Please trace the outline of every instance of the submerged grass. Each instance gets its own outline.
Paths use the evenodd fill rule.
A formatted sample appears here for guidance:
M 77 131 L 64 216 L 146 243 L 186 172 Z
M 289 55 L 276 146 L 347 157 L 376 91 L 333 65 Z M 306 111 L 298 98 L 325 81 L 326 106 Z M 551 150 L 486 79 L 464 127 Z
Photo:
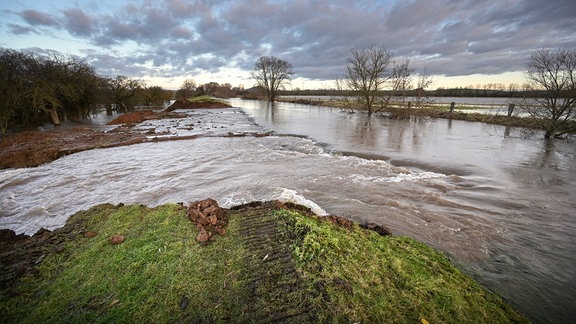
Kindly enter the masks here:
M 67 223 L 82 223 L 82 229 L 65 247 L 46 256 L 36 276 L 20 279 L 11 297 L 2 296 L 0 303 L 1 322 L 172 322 L 176 321 L 239 322 L 263 321 L 256 313 L 245 313 L 252 308 L 244 305 L 254 291 L 268 286 L 251 287 L 242 275 L 250 268 L 248 250 L 239 229 L 242 212 L 234 212 L 225 234 L 206 247 L 195 242 L 197 230 L 186 217 L 184 208 L 179 205 L 168 204 L 151 209 L 143 206 L 122 206 L 102 205 L 74 215 Z M 298 212 L 271 208 L 264 212 L 278 221 L 281 232 L 289 238 L 293 261 L 301 279 L 299 298 L 304 298 L 298 304 L 307 305 L 312 317 L 319 321 L 388 322 L 450 322 L 454 323 L 471 322 L 498 323 L 525 321 L 499 298 L 453 267 L 444 255 L 425 245 L 405 237 L 382 236 L 355 226 L 349 230 Z M 114 234 L 122 234 L 126 239 L 121 245 L 111 245 L 107 239 Z M 269 295 L 280 295 L 268 303 L 284 303 L 281 292 L 275 291 Z M 97 233 L 96 237 L 84 237 L 86 231 Z

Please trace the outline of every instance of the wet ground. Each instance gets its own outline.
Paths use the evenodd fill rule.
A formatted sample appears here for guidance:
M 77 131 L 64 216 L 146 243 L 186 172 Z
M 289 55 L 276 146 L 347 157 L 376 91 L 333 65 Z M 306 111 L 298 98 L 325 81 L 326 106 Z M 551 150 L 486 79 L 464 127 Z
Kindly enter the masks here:
M 129 145 L 151 141 L 163 140 L 184 139 L 201 135 L 197 132 L 189 132 L 195 129 L 206 128 L 217 128 L 212 121 L 199 120 L 193 125 L 181 125 L 191 134 L 175 133 L 167 129 L 159 129 L 153 122 L 159 120 L 169 120 L 176 121 L 194 113 L 183 110 L 173 111 L 167 111 L 139 110 L 121 115 L 108 123 L 109 129 L 97 129 L 90 127 L 60 128 L 56 127 L 48 131 L 37 130 L 20 132 L 13 134 L 5 135 L 0 137 L 0 169 L 34 167 L 53 161 L 63 156 L 95 148 L 106 148 Z M 246 134 L 237 134 L 225 133 L 217 135 L 232 136 L 238 136 Z M 134 126 L 144 122 L 148 122 L 138 127 Z M 177 121 L 173 129 L 180 126 Z M 184 107 L 185 110 L 191 107 Z

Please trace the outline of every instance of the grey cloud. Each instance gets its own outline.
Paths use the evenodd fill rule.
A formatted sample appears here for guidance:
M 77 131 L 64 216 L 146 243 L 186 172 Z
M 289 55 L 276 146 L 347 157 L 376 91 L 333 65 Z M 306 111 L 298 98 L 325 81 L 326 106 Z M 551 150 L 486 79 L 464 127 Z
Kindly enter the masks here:
M 194 34 L 189 28 L 181 26 L 173 27 L 170 31 L 170 35 L 175 38 L 178 39 L 180 38 L 185 39 L 190 39 L 194 37 Z
M 20 13 L 20 15 L 25 21 L 31 25 L 54 26 L 59 26 L 58 21 L 51 16 L 51 15 L 34 10 L 25 10 Z
M 7 26 L 9 30 L 12 34 L 19 35 L 23 35 L 33 33 L 38 33 L 34 28 L 23 26 L 16 24 L 8 24 Z
M 63 11 L 65 22 L 66 28 L 71 34 L 81 36 L 90 36 L 95 30 L 95 24 L 92 18 L 87 15 L 80 9 L 75 8 Z
M 560 46 L 572 48 L 576 46 L 573 18 L 576 14 L 576 2 L 572 0 L 527 0 L 483 1 L 427 0 L 385 1 L 370 0 L 353 2 L 344 0 L 328 1 L 309 1 L 233 0 L 217 2 L 177 0 L 155 1 L 136 1 L 105 14 L 98 12 L 89 14 L 79 7 L 63 8 L 57 16 L 29 9 L 19 12 L 24 24 L 11 24 L 8 28 L 14 35 L 38 32 L 37 27 L 47 30 L 64 28 L 70 33 L 113 53 L 125 42 L 139 44 L 136 52 L 103 55 L 89 54 L 96 67 L 108 71 L 142 74 L 148 73 L 172 76 L 193 71 L 215 71 L 228 65 L 251 70 L 256 59 L 263 55 L 273 55 L 291 62 L 298 77 L 316 79 L 333 79 L 341 75 L 350 47 L 386 46 L 402 57 L 414 57 L 414 62 L 421 66 L 428 66 L 433 73 L 448 75 L 459 75 L 479 73 L 496 73 L 523 70 L 525 62 L 530 53 L 538 48 Z M 150 61 L 155 66 L 147 71 L 141 65 Z

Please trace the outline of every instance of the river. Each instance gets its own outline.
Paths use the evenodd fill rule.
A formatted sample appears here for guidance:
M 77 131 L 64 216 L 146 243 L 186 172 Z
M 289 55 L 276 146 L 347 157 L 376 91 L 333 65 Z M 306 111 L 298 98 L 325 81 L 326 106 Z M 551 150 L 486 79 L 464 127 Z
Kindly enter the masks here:
M 207 136 L 199 139 L 140 144 L 127 147 L 99 149 L 77 153 L 36 168 L 0 171 L 0 228 L 10 228 L 31 234 L 41 227 L 52 229 L 63 225 L 66 218 L 75 212 L 99 203 L 140 203 L 152 206 L 168 202 L 188 202 L 212 196 L 226 207 L 254 200 L 282 199 L 307 204 L 319 214 L 327 213 L 386 224 L 396 235 L 408 235 L 446 252 L 480 281 L 507 299 L 535 322 L 573 322 L 576 314 L 576 145 L 568 141 L 545 142 L 540 134 L 527 134 L 519 129 L 444 119 L 408 121 L 395 120 L 344 113 L 332 108 L 279 103 L 272 107 L 263 102 L 233 99 L 230 103 L 239 108 L 192 112 L 188 121 L 169 120 L 144 122 L 139 128 L 159 128 L 180 134 L 201 133 Z M 218 137 L 229 132 L 257 132 L 274 131 L 275 137 Z M 190 124 L 202 125 L 191 130 Z

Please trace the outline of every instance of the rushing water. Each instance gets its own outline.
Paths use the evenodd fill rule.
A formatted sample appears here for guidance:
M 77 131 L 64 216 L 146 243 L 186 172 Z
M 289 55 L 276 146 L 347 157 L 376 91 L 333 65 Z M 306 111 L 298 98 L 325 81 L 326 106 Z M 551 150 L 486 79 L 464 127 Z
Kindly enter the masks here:
M 343 113 L 335 109 L 279 103 L 273 108 L 256 101 L 231 100 L 233 105 L 242 109 L 194 111 L 187 120 L 170 120 L 143 123 L 139 128 L 145 131 L 150 128 L 182 134 L 201 133 L 210 136 L 192 140 L 140 144 L 127 147 L 93 150 L 70 155 L 41 167 L 0 172 L 0 226 L 31 234 L 41 227 L 52 228 L 61 226 L 70 214 L 99 203 L 143 203 L 151 206 L 169 202 L 186 202 L 213 196 L 225 207 L 255 200 L 282 199 L 309 204 L 318 214 L 327 213 L 351 217 L 360 221 L 375 221 L 389 226 L 395 234 L 408 235 L 445 251 L 471 271 L 482 282 L 508 299 L 537 322 L 572 322 L 576 315 L 576 178 L 576 148 L 574 143 L 559 141 L 547 143 L 538 136 L 528 137 L 517 129 L 458 121 L 440 120 L 401 121 Z M 278 136 L 264 137 L 213 137 L 233 132 L 260 132 L 273 130 Z

